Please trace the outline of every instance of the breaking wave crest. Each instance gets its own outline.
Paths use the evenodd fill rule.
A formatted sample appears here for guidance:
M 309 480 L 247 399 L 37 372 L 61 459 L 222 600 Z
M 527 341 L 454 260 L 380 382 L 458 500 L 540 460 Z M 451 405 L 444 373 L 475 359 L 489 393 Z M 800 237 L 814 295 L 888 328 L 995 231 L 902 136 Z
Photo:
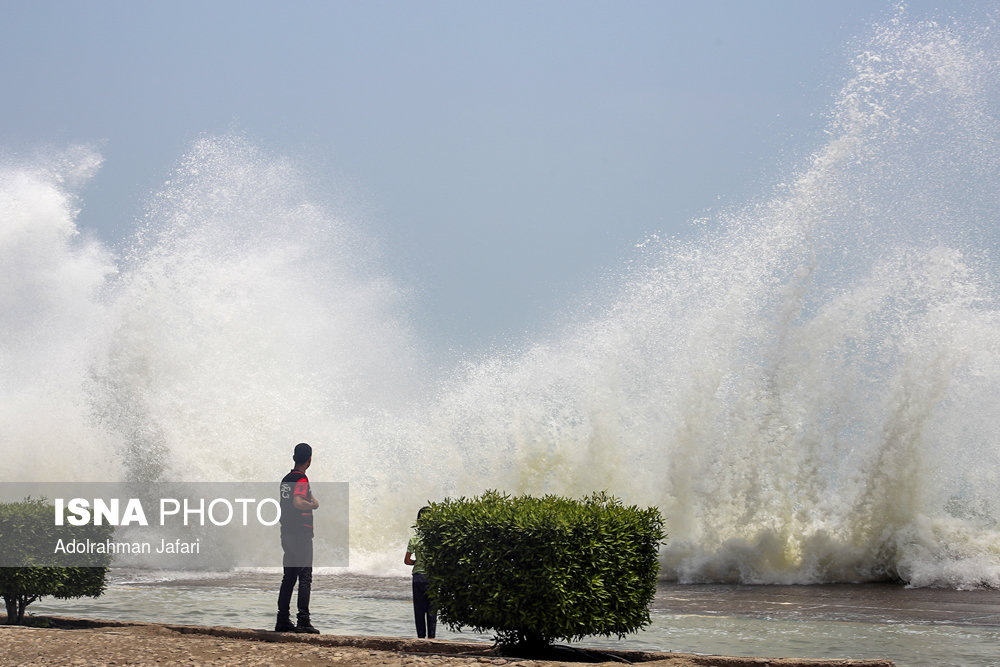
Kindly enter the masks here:
M 443 382 L 426 368 L 426 349 L 408 324 L 408 292 L 381 267 L 377 252 L 348 218 L 315 199 L 297 166 L 234 136 L 198 140 L 151 202 L 129 245 L 115 252 L 76 230 L 74 192 L 101 159 L 88 149 L 0 169 L 0 270 L 3 274 L 0 415 L 4 479 L 106 479 L 110 477 L 276 480 L 297 440 L 317 445 L 317 479 L 351 481 L 352 561 L 357 569 L 390 570 L 415 509 L 426 500 L 490 489 L 580 496 L 600 489 L 664 510 L 670 536 L 662 555 L 665 576 L 685 582 L 807 583 L 899 579 L 916 586 L 1000 587 L 1000 441 L 1000 335 L 994 257 L 998 205 L 997 50 L 988 31 L 896 19 L 872 30 L 830 112 L 825 142 L 768 195 L 719 217 L 690 240 L 652 238 L 638 246 L 633 263 L 606 286 L 608 306 L 522 348 L 460 361 Z M 38 450 L 47 451 L 45 470 L 36 468 Z

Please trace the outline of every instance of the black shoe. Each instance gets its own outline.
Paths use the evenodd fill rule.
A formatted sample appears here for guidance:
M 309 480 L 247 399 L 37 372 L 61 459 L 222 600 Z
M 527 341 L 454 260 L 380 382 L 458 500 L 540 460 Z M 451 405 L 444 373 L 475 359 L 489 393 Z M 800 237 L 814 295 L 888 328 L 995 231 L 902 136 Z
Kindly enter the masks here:
M 308 622 L 294 627 L 294 631 L 297 633 L 316 634 L 320 634 L 320 631 L 311 625 L 312 624 Z
M 289 619 L 283 619 L 279 618 L 276 623 L 274 631 L 277 632 L 293 632 L 297 631 L 296 626 L 291 623 Z

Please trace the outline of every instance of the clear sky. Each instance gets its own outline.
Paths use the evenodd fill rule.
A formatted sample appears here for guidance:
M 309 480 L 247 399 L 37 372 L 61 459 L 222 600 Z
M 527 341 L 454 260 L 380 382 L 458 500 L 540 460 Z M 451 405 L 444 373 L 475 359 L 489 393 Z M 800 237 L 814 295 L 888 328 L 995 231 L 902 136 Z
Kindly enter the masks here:
M 415 289 L 414 315 L 419 329 L 441 345 L 475 348 L 531 333 L 603 281 L 649 234 L 692 235 L 690 220 L 763 194 L 820 143 L 826 107 L 849 71 L 851 42 L 894 11 L 893 3 L 868 0 L 530 1 L 341 1 L 173 0 L 163 2 L 4 0 L 0 6 L 0 153 L 24 155 L 43 147 L 94 144 L 106 162 L 84 191 L 79 224 L 114 245 L 129 234 L 146 201 L 199 135 L 237 132 L 270 152 L 299 161 L 316 180 L 348 187 L 356 201 L 359 227 L 383 246 L 387 272 Z M 915 0 L 905 8 L 910 17 L 946 20 L 973 5 Z

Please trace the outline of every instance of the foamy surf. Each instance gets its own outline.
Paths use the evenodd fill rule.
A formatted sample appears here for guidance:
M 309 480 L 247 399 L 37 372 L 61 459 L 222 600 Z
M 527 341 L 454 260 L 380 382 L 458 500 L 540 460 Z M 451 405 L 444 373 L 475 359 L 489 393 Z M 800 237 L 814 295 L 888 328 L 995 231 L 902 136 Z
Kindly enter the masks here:
M 650 239 L 606 289 L 607 305 L 520 347 L 460 361 L 444 372 L 428 369 L 429 343 L 417 339 L 408 320 L 409 291 L 393 278 L 354 221 L 313 194 L 301 168 L 236 136 L 198 140 L 150 202 L 129 243 L 112 249 L 76 229 L 76 191 L 100 159 L 89 149 L 4 167 L 0 178 L 2 294 L 0 416 L 2 480 L 101 480 L 112 478 L 265 481 L 283 472 L 291 444 L 304 439 L 316 446 L 315 478 L 351 482 L 352 567 L 367 572 L 402 572 L 400 549 L 417 508 L 428 499 L 492 490 L 580 495 L 602 490 L 664 510 L 670 536 L 661 557 L 665 575 L 683 582 L 807 583 L 898 579 L 916 586 L 1000 587 L 998 395 L 1000 368 L 995 262 L 997 195 L 996 46 L 988 30 L 907 22 L 897 16 L 858 46 L 852 73 L 832 102 L 825 140 L 779 186 L 743 208 L 720 215 L 692 239 Z

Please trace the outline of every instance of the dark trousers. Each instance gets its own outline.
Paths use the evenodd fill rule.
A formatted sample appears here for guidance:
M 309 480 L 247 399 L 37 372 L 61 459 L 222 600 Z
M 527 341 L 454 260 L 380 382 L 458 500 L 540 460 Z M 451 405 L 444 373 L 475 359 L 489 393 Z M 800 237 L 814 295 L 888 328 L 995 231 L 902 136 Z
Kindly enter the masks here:
M 278 596 L 278 619 L 290 619 L 290 603 L 294 587 L 298 584 L 297 609 L 298 609 L 297 620 L 299 624 L 308 624 L 310 620 L 309 602 L 311 593 L 312 573 L 312 538 L 290 538 L 282 536 L 282 545 L 284 550 L 283 565 L 284 572 Z
M 414 615 L 417 634 L 418 638 L 436 638 L 436 615 L 430 603 L 427 592 L 429 582 L 425 574 L 421 573 L 412 574 L 412 584 Z

